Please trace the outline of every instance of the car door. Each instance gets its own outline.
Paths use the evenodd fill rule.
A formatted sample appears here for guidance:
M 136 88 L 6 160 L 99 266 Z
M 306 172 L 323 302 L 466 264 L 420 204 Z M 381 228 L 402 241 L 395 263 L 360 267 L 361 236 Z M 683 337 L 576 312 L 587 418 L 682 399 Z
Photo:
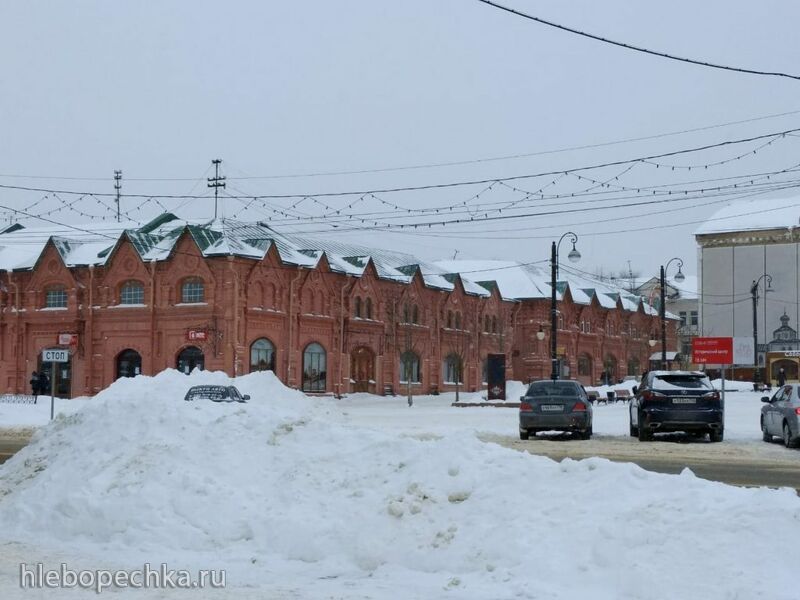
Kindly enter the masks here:
M 781 395 L 775 404 L 773 415 L 773 423 L 775 435 L 783 435 L 783 423 L 788 414 L 791 409 L 792 387 L 791 385 L 783 386 Z
M 643 378 L 640 385 L 637 390 L 629 405 L 629 409 L 631 422 L 635 427 L 638 427 L 638 411 L 642 392 L 647 389 L 650 380 L 650 376 L 649 374 Z
M 776 424 L 778 420 L 776 416 L 778 409 L 780 400 L 782 399 L 784 392 L 784 388 L 782 387 L 777 389 L 767 406 L 767 412 L 765 416 L 765 424 L 766 422 L 768 432 L 773 435 L 782 435 L 782 430 L 780 433 Z

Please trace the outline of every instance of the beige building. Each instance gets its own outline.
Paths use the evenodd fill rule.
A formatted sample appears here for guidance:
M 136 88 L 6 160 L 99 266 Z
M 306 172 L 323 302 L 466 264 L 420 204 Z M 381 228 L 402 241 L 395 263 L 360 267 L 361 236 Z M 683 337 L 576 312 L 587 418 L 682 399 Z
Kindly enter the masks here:
M 768 367 L 770 379 L 775 381 L 781 358 L 775 353 L 792 352 L 790 348 L 781 351 L 781 344 L 772 344 L 783 323 L 782 316 L 795 325 L 800 319 L 800 197 L 782 199 L 765 199 L 736 202 L 718 211 L 694 233 L 698 244 L 700 312 L 699 319 L 701 334 L 705 336 L 753 336 L 755 314 L 759 368 Z M 754 282 L 759 283 L 756 287 L 757 304 L 754 311 L 753 296 Z M 770 354 L 769 365 L 766 360 L 768 350 Z M 753 368 L 752 362 L 742 367 Z

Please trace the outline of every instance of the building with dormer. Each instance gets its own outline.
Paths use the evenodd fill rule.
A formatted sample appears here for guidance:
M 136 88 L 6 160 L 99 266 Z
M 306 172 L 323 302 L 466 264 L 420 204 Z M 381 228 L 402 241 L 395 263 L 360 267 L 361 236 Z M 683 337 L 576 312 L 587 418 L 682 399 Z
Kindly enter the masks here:
M 113 223 L 36 229 L 13 226 L 0 233 L 0 386 L 8 393 L 27 391 L 30 372 L 51 368 L 41 362 L 41 350 L 67 344 L 71 358 L 54 373 L 59 396 L 93 395 L 118 378 L 175 368 L 187 373 L 196 368 L 220 370 L 234 376 L 269 368 L 287 385 L 312 393 L 339 395 L 359 391 L 378 393 L 410 387 L 414 393 L 483 389 L 488 354 L 506 355 L 506 377 L 524 380 L 549 376 L 549 286 L 530 271 L 521 290 L 508 283 L 514 267 L 482 270 L 445 268 L 407 254 L 279 232 L 263 223 L 246 223 L 229 219 L 186 221 L 166 212 L 146 225 Z M 647 340 L 657 318 L 641 299 L 614 288 L 595 289 L 584 282 L 567 279 L 558 282 L 559 349 L 565 374 L 595 384 L 605 370 L 616 380 L 630 372 L 638 374 L 647 361 Z M 544 341 L 535 334 L 545 327 Z

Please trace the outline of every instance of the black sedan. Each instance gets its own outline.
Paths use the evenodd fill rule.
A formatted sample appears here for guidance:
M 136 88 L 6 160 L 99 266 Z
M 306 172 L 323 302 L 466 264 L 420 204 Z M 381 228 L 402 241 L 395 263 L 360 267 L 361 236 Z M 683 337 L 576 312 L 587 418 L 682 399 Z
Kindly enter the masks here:
M 519 415 L 519 438 L 526 441 L 530 436 L 542 431 L 569 431 L 584 439 L 589 439 L 592 434 L 592 407 L 585 390 L 579 382 L 572 380 L 542 380 L 531 383 L 525 395 L 521 399 Z

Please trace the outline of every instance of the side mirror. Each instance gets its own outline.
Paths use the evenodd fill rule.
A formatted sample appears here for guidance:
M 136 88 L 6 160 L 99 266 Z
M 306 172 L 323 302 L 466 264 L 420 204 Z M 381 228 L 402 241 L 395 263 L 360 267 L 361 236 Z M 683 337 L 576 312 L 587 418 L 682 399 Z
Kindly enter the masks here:
M 245 394 L 244 396 L 243 394 L 243 399 L 246 400 L 250 400 L 250 395 Z
M 521 396 L 520 398 L 520 402 L 524 402 L 525 400 L 525 396 Z
M 635 396 L 637 394 L 638 390 L 638 386 L 633 386 L 632 388 L 632 392 Z
M 765 396 L 761 398 L 761 402 L 769 403 L 770 402 L 770 398 L 767 396 Z

